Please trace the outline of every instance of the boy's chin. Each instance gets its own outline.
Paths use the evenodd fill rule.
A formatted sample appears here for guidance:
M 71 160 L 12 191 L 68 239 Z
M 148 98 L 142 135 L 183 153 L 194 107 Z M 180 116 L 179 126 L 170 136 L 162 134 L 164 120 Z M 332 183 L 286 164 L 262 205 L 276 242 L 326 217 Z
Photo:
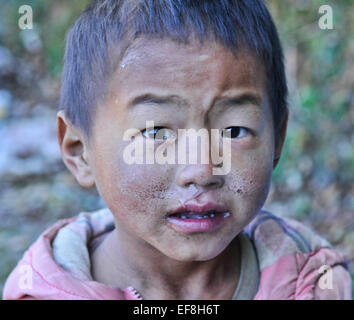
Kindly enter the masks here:
M 202 244 L 190 246 L 184 244 L 179 247 L 172 250 L 167 249 L 165 250 L 160 248 L 160 252 L 172 259 L 182 262 L 206 261 L 216 258 L 219 254 L 223 252 L 226 246 L 219 243 L 217 244 Z

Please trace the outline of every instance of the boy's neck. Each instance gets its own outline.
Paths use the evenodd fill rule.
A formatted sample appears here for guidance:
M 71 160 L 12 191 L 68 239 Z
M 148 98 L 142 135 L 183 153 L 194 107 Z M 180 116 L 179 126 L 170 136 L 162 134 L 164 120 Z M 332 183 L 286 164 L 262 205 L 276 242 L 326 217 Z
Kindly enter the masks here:
M 165 300 L 172 299 L 183 299 L 188 300 L 197 299 L 231 299 L 239 281 L 241 257 L 238 236 L 229 244 L 223 252 L 213 259 L 206 261 L 177 261 L 166 256 L 148 244 L 142 245 L 141 240 L 134 244 L 131 240 L 125 239 L 127 235 L 116 228 L 104 240 L 91 256 L 91 267 L 93 279 L 96 281 L 121 288 L 132 286 L 141 294 L 143 298 L 148 300 L 159 299 Z

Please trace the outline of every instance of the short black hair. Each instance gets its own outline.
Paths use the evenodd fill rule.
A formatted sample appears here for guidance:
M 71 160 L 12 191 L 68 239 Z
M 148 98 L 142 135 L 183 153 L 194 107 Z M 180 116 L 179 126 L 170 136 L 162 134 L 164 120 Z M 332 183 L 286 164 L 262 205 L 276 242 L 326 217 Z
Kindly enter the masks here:
M 90 3 L 78 18 L 68 34 L 65 53 L 60 102 L 59 109 L 63 109 L 72 124 L 82 129 L 87 139 L 90 138 L 91 128 L 96 108 L 100 101 L 105 97 L 108 80 L 123 53 L 137 37 L 142 36 L 163 38 L 167 37 L 175 41 L 187 43 L 191 32 L 202 42 L 214 39 L 235 53 L 240 46 L 244 46 L 261 59 L 266 71 L 267 91 L 272 108 L 274 127 L 276 136 L 287 110 L 287 88 L 283 58 L 283 53 L 276 27 L 268 10 L 262 0 L 97 0 Z M 114 55 L 115 48 L 119 48 L 120 55 Z

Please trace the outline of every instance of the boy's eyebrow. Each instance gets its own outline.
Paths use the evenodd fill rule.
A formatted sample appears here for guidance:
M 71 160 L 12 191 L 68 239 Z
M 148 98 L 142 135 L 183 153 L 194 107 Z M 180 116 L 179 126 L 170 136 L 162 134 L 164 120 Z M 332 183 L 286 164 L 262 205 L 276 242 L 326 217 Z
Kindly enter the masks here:
M 178 97 L 174 95 L 162 96 L 157 96 L 153 94 L 147 93 L 138 96 L 128 103 L 127 108 L 130 109 L 134 108 L 134 106 L 141 104 L 171 105 L 175 105 L 177 104 L 181 106 L 188 106 L 187 101 Z M 260 108 L 262 104 L 262 100 L 261 96 L 255 93 L 251 92 L 247 92 L 241 94 L 237 96 L 224 98 L 218 98 L 215 102 L 213 106 L 217 106 L 216 105 L 224 107 L 235 106 L 250 104 L 254 105 Z
M 183 99 L 177 97 L 173 95 L 165 96 L 155 96 L 157 95 L 146 93 L 148 94 L 143 94 L 136 97 L 131 101 L 128 103 L 127 108 L 130 109 L 137 105 L 142 104 L 151 104 L 164 105 L 173 104 L 184 105 L 188 105 L 188 103 Z
M 243 93 L 237 96 L 225 98 L 218 99 L 215 104 L 226 107 L 231 106 L 243 105 L 250 104 L 254 105 L 260 108 L 261 108 L 262 102 L 262 98 L 259 94 L 251 92 L 246 92 L 248 93 Z

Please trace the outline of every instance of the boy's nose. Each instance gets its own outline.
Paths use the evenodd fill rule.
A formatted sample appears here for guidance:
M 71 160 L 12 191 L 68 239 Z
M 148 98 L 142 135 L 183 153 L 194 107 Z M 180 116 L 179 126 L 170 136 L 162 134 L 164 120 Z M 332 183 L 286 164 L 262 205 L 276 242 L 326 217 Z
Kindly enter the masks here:
M 224 176 L 220 175 L 213 175 L 213 169 L 214 165 L 211 163 L 207 164 L 198 164 L 182 165 L 179 172 L 178 171 L 177 184 L 181 187 L 187 187 L 192 184 L 196 186 L 202 187 L 205 189 L 212 189 L 221 188 L 224 183 Z
M 213 189 L 222 187 L 224 183 L 224 176 L 213 174 L 213 168 L 218 165 L 213 164 L 211 155 L 212 149 L 215 153 L 220 147 L 211 145 L 209 135 L 208 138 L 204 140 L 199 137 L 194 140 L 195 145 L 192 145 L 193 141 L 190 136 L 186 140 L 186 149 L 182 148 L 177 151 L 186 152 L 185 164 L 180 163 L 177 173 L 177 184 L 181 187 L 185 188 L 192 184 L 193 184 L 197 187 L 203 187 L 203 189 Z M 204 156 L 204 161 L 202 161 L 202 153 Z M 192 162 L 193 155 L 195 160 Z M 179 159 L 179 153 L 178 155 L 178 161 Z M 194 129 L 198 130 L 199 128 Z

